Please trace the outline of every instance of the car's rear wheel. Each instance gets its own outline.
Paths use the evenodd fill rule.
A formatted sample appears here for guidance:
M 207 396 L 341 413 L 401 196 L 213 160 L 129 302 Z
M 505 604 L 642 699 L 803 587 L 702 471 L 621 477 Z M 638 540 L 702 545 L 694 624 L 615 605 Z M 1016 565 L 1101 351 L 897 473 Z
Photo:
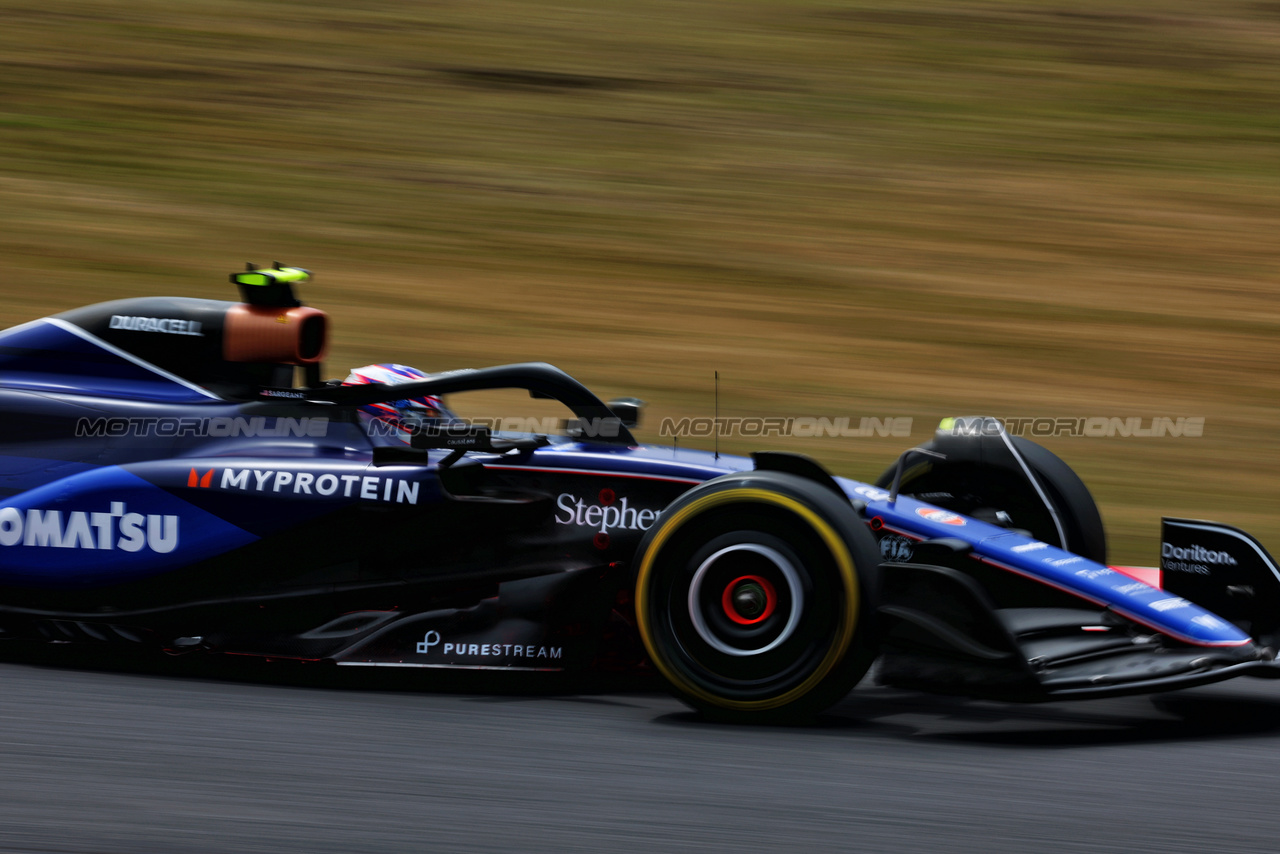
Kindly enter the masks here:
M 719 478 L 690 490 L 666 509 L 639 547 L 636 601 L 638 623 L 646 651 L 677 695 L 709 717 L 741 721 L 778 722 L 804 719 L 842 698 L 866 671 L 873 657 L 871 622 L 878 555 L 874 540 L 847 500 L 811 480 L 780 472 L 753 472 Z

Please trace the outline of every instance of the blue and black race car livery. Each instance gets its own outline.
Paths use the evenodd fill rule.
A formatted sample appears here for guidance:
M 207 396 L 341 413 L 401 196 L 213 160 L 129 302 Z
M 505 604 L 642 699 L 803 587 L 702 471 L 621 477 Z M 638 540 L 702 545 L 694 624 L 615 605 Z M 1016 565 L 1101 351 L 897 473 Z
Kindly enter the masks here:
M 0 636 L 10 641 L 129 645 L 173 652 L 304 660 L 346 667 L 661 674 L 676 694 L 707 715 L 736 720 L 790 720 L 810 715 L 841 698 L 878 659 L 877 677 L 887 684 L 1015 701 L 1162 690 L 1243 675 L 1280 676 L 1273 658 L 1280 626 L 1280 571 L 1262 546 L 1240 530 L 1208 521 L 1165 519 L 1158 579 L 1108 566 L 1102 522 L 1087 489 L 1059 458 L 984 418 L 948 419 L 930 442 L 907 451 L 872 483 L 837 477 L 804 456 L 763 451 L 746 458 L 638 443 L 632 433 L 641 409 L 634 399 L 604 402 L 557 367 L 533 362 L 429 375 L 395 365 L 395 383 L 322 381 L 330 320 L 294 295 L 307 271 L 278 266 L 233 274 L 240 301 L 139 297 L 83 307 L 0 331 Z M 440 398 L 506 387 L 565 405 L 564 429 L 553 435 L 498 432 L 446 413 Z

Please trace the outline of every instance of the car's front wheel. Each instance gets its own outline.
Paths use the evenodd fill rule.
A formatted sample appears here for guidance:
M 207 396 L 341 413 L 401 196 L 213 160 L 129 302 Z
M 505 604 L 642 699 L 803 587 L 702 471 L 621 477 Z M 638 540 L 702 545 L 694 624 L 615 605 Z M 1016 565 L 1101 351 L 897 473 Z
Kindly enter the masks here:
M 681 698 L 711 718 L 778 723 L 806 718 L 841 699 L 862 676 L 873 658 L 871 622 L 878 556 L 873 538 L 846 499 L 822 485 L 792 474 L 759 471 L 717 478 L 692 489 L 667 508 L 638 548 L 636 602 L 639 630 L 651 660 Z
M 1027 531 L 1033 537 L 1102 564 L 1107 562 L 1106 534 L 1098 509 L 1086 485 L 1065 462 L 1047 449 L 1025 438 L 997 434 L 978 437 L 940 435 L 918 447 L 929 452 L 945 451 L 940 457 L 924 455 L 902 471 L 899 492 L 964 515 Z M 897 466 L 888 468 L 875 483 L 883 489 L 892 488 Z M 964 453 L 981 441 L 989 443 L 989 449 L 983 454 Z

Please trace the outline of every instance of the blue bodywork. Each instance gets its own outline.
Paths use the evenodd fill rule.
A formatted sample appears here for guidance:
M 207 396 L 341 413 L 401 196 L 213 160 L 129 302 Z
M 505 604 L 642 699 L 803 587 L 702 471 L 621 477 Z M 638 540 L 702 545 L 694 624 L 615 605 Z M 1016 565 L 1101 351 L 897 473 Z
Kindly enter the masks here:
M 0 612 L 58 614 L 63 610 L 79 620 L 98 603 L 183 607 L 215 597 L 225 575 L 229 596 L 280 595 L 280 591 L 405 590 L 418 582 L 458 587 L 466 574 L 503 584 L 562 570 L 623 567 L 666 504 L 696 483 L 755 468 L 754 460 L 696 450 L 560 437 L 505 453 L 424 448 L 411 460 L 383 454 L 404 451 L 403 440 L 371 432 L 356 410 L 326 390 L 261 389 L 255 396 L 232 395 L 149 361 L 61 316 L 0 331 Z M 1253 641 L 1241 628 L 1191 602 L 1070 552 L 1013 531 L 862 482 L 837 477 L 835 481 L 868 526 L 915 542 L 960 541 L 969 548 L 965 558 L 1068 594 L 1087 607 L 1106 610 L 1185 645 L 1222 648 L 1246 646 Z M 515 497 L 457 496 L 457 479 L 469 472 Z M 578 412 L 589 412 L 598 401 L 573 387 Z M 192 336 L 199 325 L 171 324 L 170 332 Z M 378 610 L 367 596 L 356 608 Z M 541 503 L 520 495 L 541 493 Z

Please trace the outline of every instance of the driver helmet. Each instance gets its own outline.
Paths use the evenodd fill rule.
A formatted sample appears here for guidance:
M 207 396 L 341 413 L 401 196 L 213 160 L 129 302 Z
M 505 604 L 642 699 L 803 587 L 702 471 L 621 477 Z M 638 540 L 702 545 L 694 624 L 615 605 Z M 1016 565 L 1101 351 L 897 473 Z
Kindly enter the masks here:
M 436 420 L 455 421 L 457 417 L 444 407 L 439 396 L 420 396 L 360 405 L 359 410 L 372 420 L 392 425 L 407 435 L 424 420 Z M 391 363 L 382 363 L 353 369 L 343 382 L 342 386 L 354 386 L 374 383 L 392 385 L 414 382 L 427 379 L 429 375 L 413 367 Z

